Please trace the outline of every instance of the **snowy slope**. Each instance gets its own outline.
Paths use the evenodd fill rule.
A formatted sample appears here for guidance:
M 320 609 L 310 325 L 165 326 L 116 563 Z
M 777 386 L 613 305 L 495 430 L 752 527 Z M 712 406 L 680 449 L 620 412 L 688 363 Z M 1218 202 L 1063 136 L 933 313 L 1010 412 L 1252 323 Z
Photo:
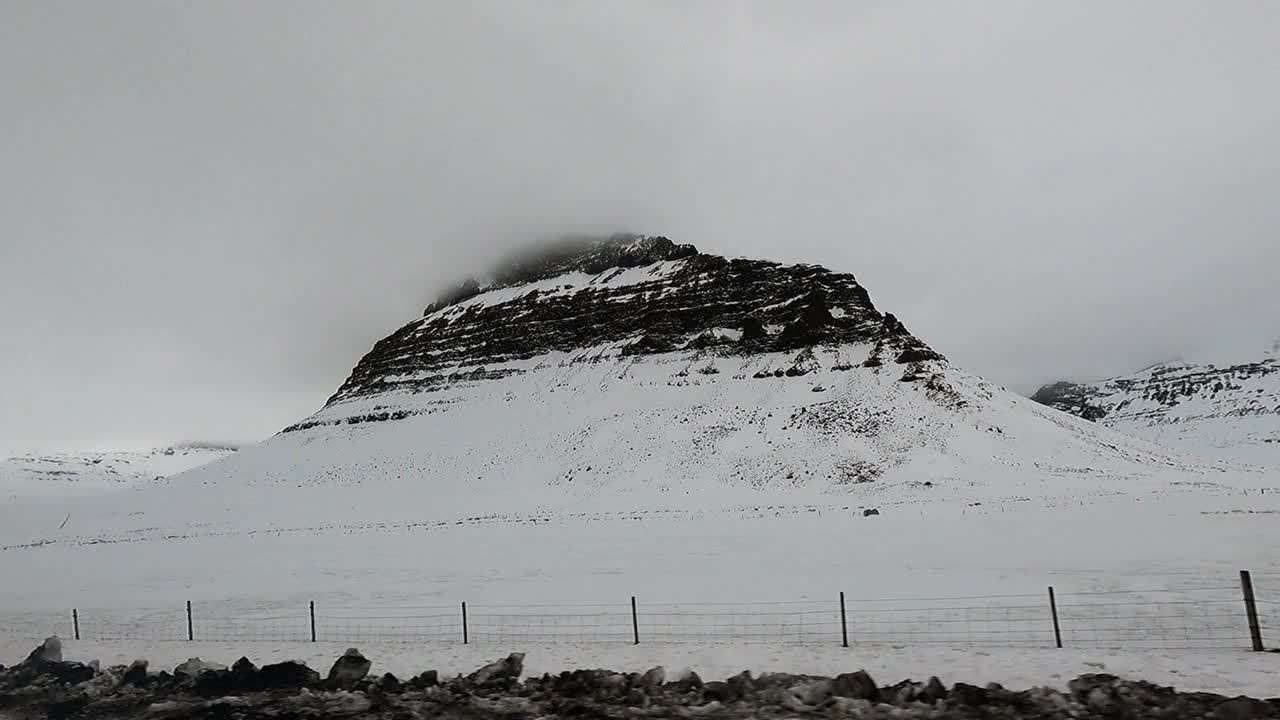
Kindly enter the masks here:
M 1181 362 L 1156 365 L 1133 374 L 1090 384 L 1057 383 L 1043 388 L 1032 398 L 1055 408 L 1081 416 L 1126 433 L 1205 457 L 1243 461 L 1280 468 L 1280 352 L 1274 348 L 1253 361 L 1218 365 Z
M 141 452 L 92 452 L 43 455 L 29 454 L 0 459 L 0 500 L 36 496 L 70 496 L 99 494 L 185 471 L 225 457 L 234 452 L 233 448 L 210 446 L 176 446 Z

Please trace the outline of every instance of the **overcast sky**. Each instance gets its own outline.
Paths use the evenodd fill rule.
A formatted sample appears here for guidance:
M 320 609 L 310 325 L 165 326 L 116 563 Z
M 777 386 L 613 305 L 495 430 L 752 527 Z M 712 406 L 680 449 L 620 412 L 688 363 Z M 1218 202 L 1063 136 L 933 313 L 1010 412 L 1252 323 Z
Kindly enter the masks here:
M 1259 350 L 1280 331 L 1280 55 L 1275 48 L 1280 6 L 1275 0 L 1127 1 L 611 2 L 391 2 L 301 0 L 185 2 L 7 0 L 0 8 L 0 450 L 135 446 L 187 440 L 254 441 L 317 409 L 374 341 L 418 314 L 443 285 L 487 266 L 504 247 L 541 233 L 625 229 L 669 236 L 713 253 L 818 263 L 857 275 L 877 303 L 956 363 L 1024 393 L 1056 378 L 1094 379 L 1174 356 Z

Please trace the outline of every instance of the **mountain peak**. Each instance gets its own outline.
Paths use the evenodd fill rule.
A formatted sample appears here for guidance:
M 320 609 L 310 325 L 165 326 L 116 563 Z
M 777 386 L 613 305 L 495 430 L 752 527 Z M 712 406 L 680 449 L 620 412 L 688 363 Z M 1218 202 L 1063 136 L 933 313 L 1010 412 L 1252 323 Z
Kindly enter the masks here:
M 570 238 L 518 254 L 500 265 L 489 283 L 469 280 L 427 308 L 426 313 L 377 343 L 328 403 L 398 391 L 420 392 L 527 373 L 540 357 L 565 356 L 577 362 L 660 355 L 703 358 L 703 363 L 828 346 L 859 346 L 867 350 L 857 361 L 872 366 L 940 361 L 944 358 L 912 335 L 894 315 L 880 313 L 856 278 L 814 265 L 791 265 L 699 253 L 693 245 L 678 244 L 663 236 L 617 235 L 605 238 Z
M 629 233 L 616 233 L 609 236 L 573 235 L 519 250 L 498 263 L 492 271 L 490 281 L 483 283 L 475 278 L 468 278 L 445 292 L 438 300 L 427 307 L 424 316 L 489 290 L 526 283 L 575 272 L 594 275 L 616 268 L 641 267 L 663 261 L 679 259 L 699 255 L 697 248 L 689 244 L 677 244 L 664 236 L 652 236 Z

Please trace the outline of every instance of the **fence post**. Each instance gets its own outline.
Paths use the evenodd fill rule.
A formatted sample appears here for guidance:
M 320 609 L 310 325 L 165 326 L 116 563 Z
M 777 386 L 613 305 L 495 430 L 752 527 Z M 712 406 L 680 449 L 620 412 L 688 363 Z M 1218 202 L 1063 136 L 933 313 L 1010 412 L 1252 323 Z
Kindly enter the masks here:
M 1063 648 L 1063 645 L 1057 608 L 1055 591 L 1053 587 L 1049 585 L 1048 590 L 1056 647 L 1060 649 Z
M 1260 652 L 1264 650 L 1257 610 L 1255 596 L 1249 570 L 1240 570 L 1240 577 L 1253 651 Z
M 635 645 L 638 645 L 640 641 L 638 629 L 638 623 L 637 602 L 635 596 L 631 596 L 631 610 L 633 629 L 633 640 Z
M 310 629 L 310 638 L 313 643 L 317 641 L 315 610 L 315 602 L 310 600 L 309 605 Z
M 845 649 L 849 647 L 845 598 L 845 594 L 842 590 L 839 594 L 841 627 L 842 631 L 842 645 Z
M 464 645 L 469 643 L 468 623 L 467 616 L 467 605 L 465 601 L 461 601 L 463 641 Z
M 73 635 L 75 640 L 80 640 L 80 630 L 78 616 L 78 610 L 73 608 L 72 612 L 73 626 Z
M 192 603 L 188 600 L 186 603 L 187 627 L 188 641 L 194 641 L 192 612 Z

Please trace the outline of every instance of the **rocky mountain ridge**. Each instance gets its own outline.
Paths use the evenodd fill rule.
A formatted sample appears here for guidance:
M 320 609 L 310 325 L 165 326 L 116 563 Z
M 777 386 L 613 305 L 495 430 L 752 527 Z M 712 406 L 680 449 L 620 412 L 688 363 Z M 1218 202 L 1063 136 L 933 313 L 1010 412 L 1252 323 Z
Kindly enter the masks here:
M 1037 402 L 1133 435 L 1212 458 L 1280 465 L 1280 343 L 1254 361 L 1220 365 L 1185 362 L 1160 363 L 1130 375 L 1089 383 L 1058 382 L 1043 386 L 1032 398 Z
M 616 236 L 559 246 L 506 263 L 487 287 L 470 279 L 428 307 L 423 318 L 407 324 L 378 343 L 359 363 L 329 403 L 402 389 L 417 392 L 457 382 L 491 380 L 525 372 L 509 363 L 552 353 L 594 350 L 587 358 L 641 356 L 694 349 L 710 356 L 747 356 L 800 350 L 817 345 L 868 343 L 876 346 L 865 362 L 907 364 L 944 359 L 913 335 L 891 314 L 880 314 L 856 278 L 812 265 L 791 265 L 702 254 L 690 245 L 679 245 L 664 237 Z

